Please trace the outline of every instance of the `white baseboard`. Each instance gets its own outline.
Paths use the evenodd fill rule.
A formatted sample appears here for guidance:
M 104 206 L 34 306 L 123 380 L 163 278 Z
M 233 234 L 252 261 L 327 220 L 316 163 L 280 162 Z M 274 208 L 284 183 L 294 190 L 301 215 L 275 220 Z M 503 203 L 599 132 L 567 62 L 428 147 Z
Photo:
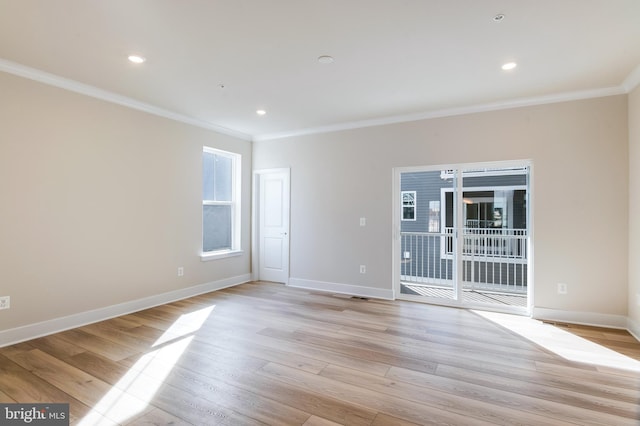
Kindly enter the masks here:
M 327 282 L 295 278 L 289 278 L 288 286 L 307 289 L 334 293 L 351 295 L 361 297 L 376 298 L 380 299 L 393 300 L 394 296 L 392 289 L 381 289 L 355 285 L 348 284 Z
M 628 317 L 621 315 L 603 314 L 590 312 L 568 311 L 545 308 L 533 307 L 532 317 L 539 320 L 544 320 L 558 322 L 570 323 L 591 326 L 595 326 L 622 329 L 628 329 Z
M 639 342 L 640 340 L 640 323 L 635 321 L 631 318 L 627 318 L 627 329 L 631 335 L 632 334 Z
M 6 346 L 93 323 L 179 300 L 244 283 L 251 281 L 251 274 L 245 274 L 238 276 L 202 284 L 187 288 L 151 296 L 101 308 L 41 322 L 6 330 L 0 331 L 0 347 Z

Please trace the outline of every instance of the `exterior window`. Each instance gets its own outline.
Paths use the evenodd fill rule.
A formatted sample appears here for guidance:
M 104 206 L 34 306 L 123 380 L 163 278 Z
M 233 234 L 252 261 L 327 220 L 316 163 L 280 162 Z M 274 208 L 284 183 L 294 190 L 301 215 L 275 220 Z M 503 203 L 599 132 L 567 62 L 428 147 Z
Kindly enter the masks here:
M 416 191 L 402 191 L 401 195 L 402 197 L 402 221 L 416 221 Z
M 429 215 L 428 232 L 440 232 L 440 201 L 429 201 Z
M 203 235 L 203 255 L 214 254 L 220 254 L 240 250 L 240 207 L 239 203 L 240 173 L 241 155 L 203 147 Z

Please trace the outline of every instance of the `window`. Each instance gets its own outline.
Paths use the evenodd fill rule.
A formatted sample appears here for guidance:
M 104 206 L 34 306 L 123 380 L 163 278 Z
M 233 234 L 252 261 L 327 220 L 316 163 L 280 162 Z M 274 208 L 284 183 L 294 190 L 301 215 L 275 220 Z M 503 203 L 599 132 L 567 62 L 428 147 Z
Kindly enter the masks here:
M 402 221 L 416 221 L 416 191 L 401 191 L 402 201 Z
M 428 232 L 440 232 L 440 201 L 429 201 L 429 215 Z
M 494 187 L 464 188 L 463 197 L 463 223 L 465 228 L 488 229 L 526 229 L 526 190 L 521 186 L 498 186 Z M 454 227 L 453 210 L 453 190 L 443 189 L 445 212 L 445 226 L 449 228 Z
M 204 147 L 203 154 L 203 242 L 202 250 L 204 259 L 240 251 L 240 206 L 239 202 L 240 174 L 240 155 Z
M 510 255 L 518 258 L 524 251 L 524 240 L 527 230 L 526 187 L 519 185 L 499 185 L 499 180 L 508 178 L 508 176 L 499 176 L 495 186 L 479 187 L 481 186 L 463 188 L 463 199 L 462 220 L 465 239 L 464 244 L 474 244 L 473 249 L 476 253 L 480 250 L 486 254 L 496 254 L 496 244 L 502 244 L 502 253 L 505 253 L 507 240 L 514 245 Z M 441 215 L 447 237 L 446 243 L 441 245 L 441 257 L 451 256 L 453 252 L 453 236 L 455 227 L 453 210 L 454 198 L 452 189 L 444 188 L 441 194 L 444 210 Z

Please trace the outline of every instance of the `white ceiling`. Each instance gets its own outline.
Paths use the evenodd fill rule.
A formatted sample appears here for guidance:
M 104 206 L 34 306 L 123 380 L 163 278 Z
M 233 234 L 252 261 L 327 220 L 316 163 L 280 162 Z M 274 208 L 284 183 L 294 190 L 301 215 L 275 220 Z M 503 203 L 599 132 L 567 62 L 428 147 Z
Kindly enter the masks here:
M 96 87 L 104 97 L 120 95 L 145 107 L 233 134 L 255 139 L 413 118 L 493 106 L 525 103 L 531 100 L 624 92 L 630 80 L 636 85 L 640 61 L 640 0 L 102 0 L 0 0 L 0 69 L 60 85 L 82 83 L 86 92 Z M 133 52 L 148 58 L 142 66 L 129 63 L 126 58 Z M 515 60 L 519 66 L 511 72 L 501 71 L 501 64 Z M 321 64 L 316 60 L 321 54 L 335 57 L 333 64 Z M 506 16 L 500 23 L 492 19 L 499 12 Z M 256 116 L 256 109 L 266 109 L 266 116 Z

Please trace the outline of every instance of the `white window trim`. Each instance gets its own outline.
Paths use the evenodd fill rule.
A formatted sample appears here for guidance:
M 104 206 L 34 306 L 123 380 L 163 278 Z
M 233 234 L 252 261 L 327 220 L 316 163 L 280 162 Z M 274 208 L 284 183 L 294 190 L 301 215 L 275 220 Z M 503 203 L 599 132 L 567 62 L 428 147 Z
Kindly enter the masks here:
M 224 156 L 232 159 L 232 201 L 214 201 L 202 200 L 202 206 L 209 205 L 230 205 L 232 222 L 231 227 L 231 249 L 216 250 L 207 252 L 201 251 L 200 257 L 202 261 L 207 261 L 237 256 L 244 254 L 241 245 L 241 209 L 240 205 L 241 171 L 241 165 L 242 157 L 240 154 L 208 147 L 204 146 L 203 152 Z M 203 222 L 203 216 L 201 219 L 201 241 L 204 235 Z
M 400 215 L 401 221 L 416 221 L 417 219 L 417 191 L 401 191 L 401 213 Z M 413 208 L 414 212 L 413 217 L 413 219 L 404 219 L 404 194 L 407 193 L 412 193 L 413 195 L 413 202 L 414 200 Z
M 245 253 L 243 250 L 218 250 L 220 251 L 205 252 L 201 253 L 200 257 L 202 262 L 205 262 L 213 260 L 222 259 L 226 258 L 239 256 Z

